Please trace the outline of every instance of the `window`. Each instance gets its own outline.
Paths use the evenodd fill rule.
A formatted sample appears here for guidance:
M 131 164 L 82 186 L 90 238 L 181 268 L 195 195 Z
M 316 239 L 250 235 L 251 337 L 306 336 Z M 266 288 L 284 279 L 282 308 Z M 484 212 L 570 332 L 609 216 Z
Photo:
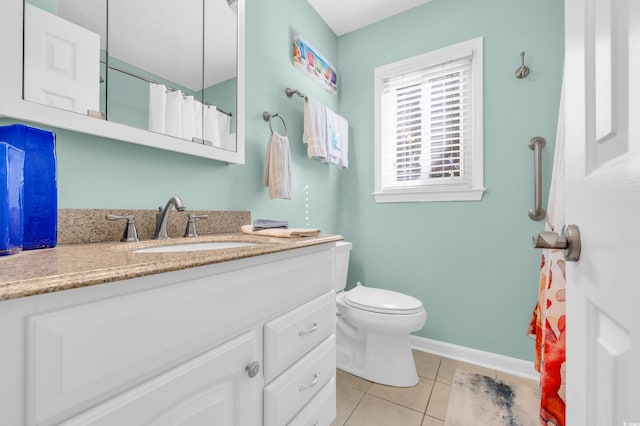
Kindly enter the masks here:
M 482 37 L 380 67 L 375 69 L 376 157 L 376 186 L 374 194 L 377 202 L 403 202 L 465 200 L 480 200 L 484 191 L 483 185 L 482 76 Z

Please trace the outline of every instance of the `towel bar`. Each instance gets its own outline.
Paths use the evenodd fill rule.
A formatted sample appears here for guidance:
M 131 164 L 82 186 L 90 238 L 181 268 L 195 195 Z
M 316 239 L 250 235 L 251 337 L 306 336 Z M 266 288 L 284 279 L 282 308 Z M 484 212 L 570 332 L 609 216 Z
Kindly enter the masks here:
M 306 101 L 308 100 L 308 97 L 303 93 L 296 89 L 286 88 L 285 92 L 288 98 L 289 97 L 290 98 L 295 94 L 302 98 Z
M 541 192 L 542 180 L 542 148 L 546 145 L 546 140 L 541 137 L 533 137 L 528 143 L 529 148 L 534 151 L 535 156 L 534 157 L 534 193 L 535 203 L 534 208 L 529 210 L 529 216 L 532 220 L 537 221 L 543 220 L 546 216 L 546 213 L 542 206 L 542 196 Z
M 268 122 L 270 130 L 272 134 L 274 133 L 271 122 L 271 119 L 276 117 L 280 118 L 284 126 L 285 133 L 284 136 L 287 136 L 288 132 L 287 128 L 286 123 L 283 118 L 280 114 L 276 112 L 274 113 L 270 113 L 266 111 L 264 112 L 263 113 L 263 118 L 265 122 Z

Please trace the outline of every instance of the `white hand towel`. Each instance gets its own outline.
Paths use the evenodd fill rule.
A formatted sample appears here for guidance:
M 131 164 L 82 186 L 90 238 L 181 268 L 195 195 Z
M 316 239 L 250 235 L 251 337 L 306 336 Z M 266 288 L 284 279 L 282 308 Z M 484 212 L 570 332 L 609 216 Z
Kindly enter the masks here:
M 320 235 L 320 230 L 312 228 L 300 228 L 278 229 L 277 228 L 271 229 L 257 230 L 253 230 L 253 225 L 242 225 L 241 228 L 242 232 L 246 234 L 276 237 L 283 238 L 308 237 L 314 237 Z
M 149 88 L 149 130 L 155 132 L 164 133 L 165 129 L 166 96 L 166 86 L 161 84 L 150 83 Z
M 291 159 L 289 141 L 287 137 L 274 132 L 271 136 L 267 148 L 264 170 L 264 183 L 268 190 L 270 199 L 276 198 L 291 199 Z
M 326 110 L 327 134 L 327 161 L 343 169 L 348 167 L 348 121 L 343 117 L 339 115 L 327 108 Z
M 305 103 L 304 108 L 304 121 L 303 142 L 308 145 L 307 148 L 308 158 L 317 158 L 325 161 L 327 157 L 326 144 L 326 110 L 325 106 L 316 100 L 309 97 Z
M 166 94 L 166 104 L 165 127 L 165 134 L 177 137 L 181 137 L 181 125 L 182 119 L 181 106 L 183 94 L 178 90 L 169 90 Z

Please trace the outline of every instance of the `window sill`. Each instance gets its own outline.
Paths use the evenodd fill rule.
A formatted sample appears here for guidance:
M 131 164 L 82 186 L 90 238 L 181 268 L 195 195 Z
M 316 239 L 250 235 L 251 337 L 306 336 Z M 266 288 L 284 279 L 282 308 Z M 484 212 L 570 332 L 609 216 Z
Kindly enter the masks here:
M 405 202 L 423 202 L 446 201 L 478 201 L 482 199 L 483 193 L 487 190 L 484 188 L 467 188 L 463 189 L 449 189 L 434 191 L 395 191 L 377 192 L 373 193 L 376 203 L 382 203 Z

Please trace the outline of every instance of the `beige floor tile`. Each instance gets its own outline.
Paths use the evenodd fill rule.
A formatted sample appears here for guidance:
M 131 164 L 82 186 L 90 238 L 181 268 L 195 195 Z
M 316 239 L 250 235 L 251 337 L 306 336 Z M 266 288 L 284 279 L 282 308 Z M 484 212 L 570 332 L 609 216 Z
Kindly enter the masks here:
M 427 406 L 426 415 L 442 420 L 446 419 L 445 418 L 451 386 L 447 384 L 439 382 L 435 382 L 432 393 Z
M 412 351 L 415 362 L 418 375 L 425 378 L 432 380 L 436 380 L 437 373 L 442 357 L 417 350 L 412 350 Z
M 419 383 L 412 387 L 399 387 L 387 386 L 375 383 L 371 387 L 367 393 L 384 399 L 389 401 L 423 413 L 426 411 L 427 403 L 433 387 L 434 381 L 422 378 L 419 378 Z
M 539 381 L 531 379 L 506 373 L 500 371 L 496 371 L 497 379 L 506 383 L 510 383 L 528 386 L 537 389 L 539 388 Z
M 444 426 L 444 421 L 433 417 L 427 416 L 425 416 L 421 425 L 422 426 Z
M 340 383 L 337 383 L 337 412 L 336 419 L 332 422 L 331 426 L 343 426 L 365 394 L 364 392 L 358 390 Z
M 337 383 L 340 383 L 363 392 L 367 392 L 371 386 L 372 382 L 366 380 L 351 374 L 337 368 L 336 373 L 336 379 Z
M 423 416 L 421 413 L 407 408 L 367 394 L 358 405 L 345 425 L 346 426 L 420 426 Z
M 467 363 L 446 358 L 442 358 L 436 379 L 436 381 L 448 384 L 452 383 L 453 376 L 456 369 L 460 369 L 470 373 L 475 373 L 484 375 L 496 379 L 496 371 L 491 369 Z

